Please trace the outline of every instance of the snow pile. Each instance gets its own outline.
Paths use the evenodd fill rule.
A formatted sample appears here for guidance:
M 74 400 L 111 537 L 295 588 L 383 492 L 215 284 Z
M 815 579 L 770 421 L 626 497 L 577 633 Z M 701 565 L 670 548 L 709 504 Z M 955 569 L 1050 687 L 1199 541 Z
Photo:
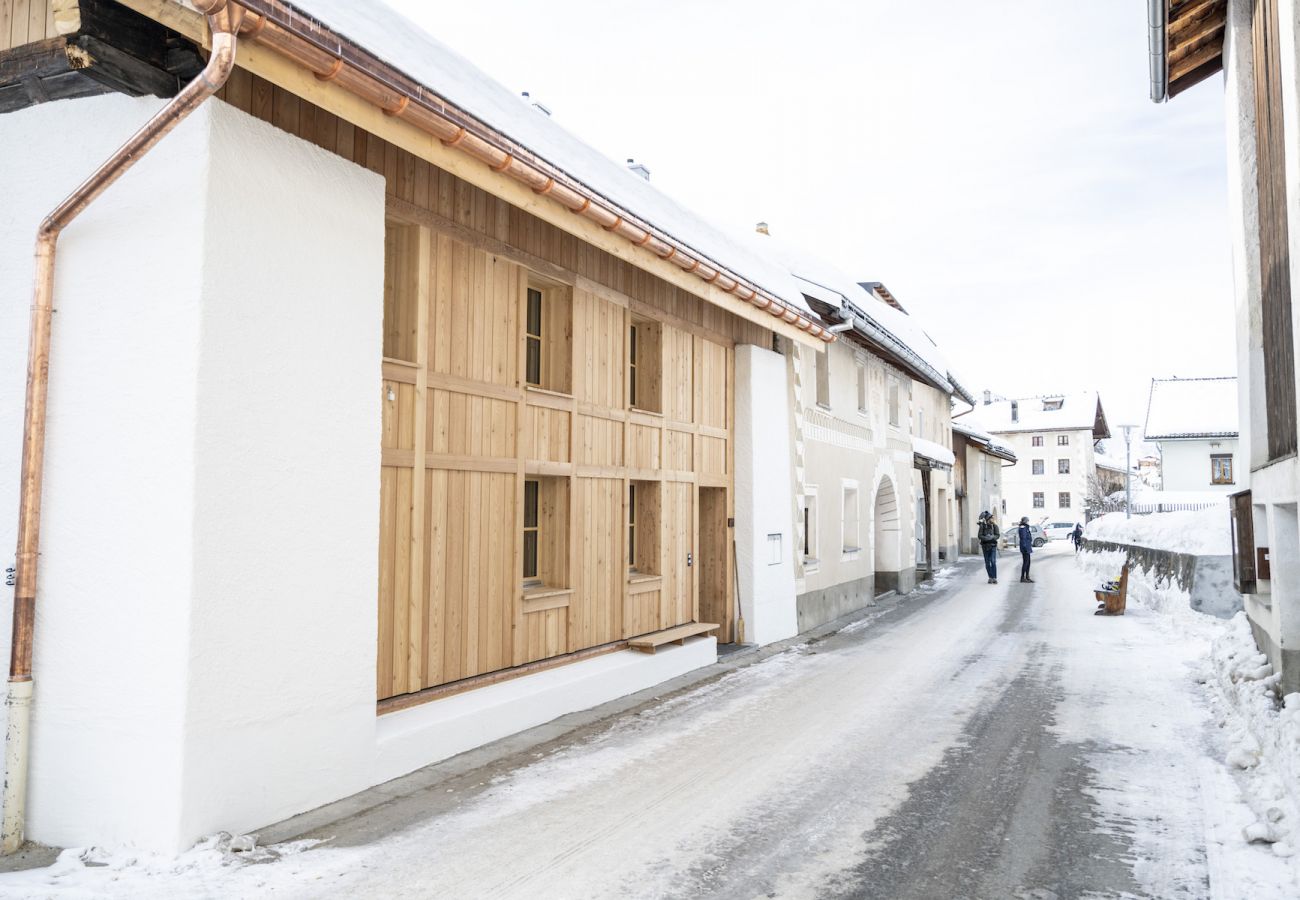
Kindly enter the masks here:
M 1224 507 L 1218 506 L 1201 510 L 1186 512 L 1160 513 L 1128 518 L 1121 512 L 1108 514 L 1092 521 L 1085 528 L 1085 539 L 1125 544 L 1194 555 L 1227 555 L 1231 553 L 1231 542 L 1229 518 Z
M 1230 747 L 1227 763 L 1241 772 L 1239 778 L 1258 821 L 1243 830 L 1246 841 L 1270 844 L 1275 856 L 1291 856 L 1300 846 L 1300 692 L 1287 695 L 1280 705 L 1275 694 L 1280 677 L 1257 649 L 1245 613 L 1239 613 L 1225 625 L 1214 643 L 1209 664 L 1213 678 L 1209 679 L 1220 726 Z
M 1188 595 L 1175 585 L 1154 581 L 1138 567 L 1129 572 L 1128 604 L 1131 614 L 1146 609 L 1157 613 L 1188 642 L 1208 643 L 1209 653 L 1192 674 L 1207 694 L 1220 734 L 1215 746 L 1229 777 L 1217 772 L 1196 772 L 1208 812 L 1219 804 L 1210 794 L 1239 793 L 1250 810 L 1249 818 L 1229 820 L 1207 819 L 1206 826 L 1215 865 L 1247 873 L 1259 860 L 1246 854 L 1254 845 L 1285 861 L 1293 879 L 1300 875 L 1294 856 L 1300 845 L 1300 694 L 1289 694 L 1280 705 L 1275 694 L 1279 678 L 1256 646 L 1244 612 L 1227 621 L 1199 614 L 1190 608 Z M 1079 566 L 1099 583 L 1116 576 L 1127 557 L 1122 551 L 1080 554 Z

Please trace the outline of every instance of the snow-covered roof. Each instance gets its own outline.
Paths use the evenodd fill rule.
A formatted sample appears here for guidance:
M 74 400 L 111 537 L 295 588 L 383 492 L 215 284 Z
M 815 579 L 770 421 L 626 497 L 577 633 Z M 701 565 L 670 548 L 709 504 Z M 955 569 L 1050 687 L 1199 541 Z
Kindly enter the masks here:
M 1127 470 L 1131 473 L 1136 472 L 1136 466 L 1130 467 L 1126 465 L 1125 460 L 1121 457 L 1116 457 L 1101 453 L 1093 454 L 1096 467 L 1123 473 Z
M 991 433 L 985 430 L 980 422 L 969 415 L 965 415 L 958 419 L 953 419 L 951 425 L 953 431 L 963 435 L 969 440 L 978 445 L 987 453 L 1013 462 L 1018 460 L 1013 449 L 997 440 Z
M 1146 440 L 1219 437 L 1236 437 L 1239 433 L 1237 380 L 1234 376 L 1223 377 L 1152 379 L 1147 416 L 1144 432 Z
M 1071 431 L 1088 429 L 1096 439 L 1109 437 L 1110 433 L 1098 393 L 1093 391 L 1070 394 L 1001 400 L 978 407 L 981 419 L 992 433 Z
M 738 274 L 802 311 L 812 312 L 789 271 L 770 258 L 760 255 L 672 198 L 616 160 L 605 156 L 491 77 L 380 0 L 291 0 L 291 6 L 320 22 L 560 170 L 598 194 L 708 258 Z
M 835 310 L 849 307 L 855 315 L 866 320 L 883 334 L 885 349 L 905 359 L 917 373 L 945 391 L 952 391 L 948 362 L 933 340 L 910 315 L 885 302 L 830 262 L 812 253 L 795 248 L 768 234 L 750 232 L 740 238 L 750 252 L 783 269 L 801 294 Z
M 914 454 L 943 465 L 952 466 L 955 462 L 955 456 L 950 448 L 926 439 L 913 436 L 912 445 Z

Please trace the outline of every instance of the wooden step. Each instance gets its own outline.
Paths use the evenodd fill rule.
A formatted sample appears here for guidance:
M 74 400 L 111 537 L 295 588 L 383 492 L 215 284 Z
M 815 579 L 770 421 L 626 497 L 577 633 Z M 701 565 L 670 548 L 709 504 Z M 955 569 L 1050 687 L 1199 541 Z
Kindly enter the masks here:
M 690 623 L 639 637 L 629 640 L 629 647 L 636 650 L 647 653 L 654 653 L 657 647 L 670 643 L 682 645 L 687 637 L 704 634 L 718 630 L 720 626 L 716 624 L 704 623 Z

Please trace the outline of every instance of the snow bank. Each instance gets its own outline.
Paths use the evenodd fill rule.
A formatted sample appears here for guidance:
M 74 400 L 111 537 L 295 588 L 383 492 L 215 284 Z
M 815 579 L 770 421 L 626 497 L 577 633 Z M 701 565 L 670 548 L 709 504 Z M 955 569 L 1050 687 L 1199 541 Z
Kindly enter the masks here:
M 1275 694 L 1280 679 L 1256 646 L 1244 612 L 1228 620 L 1216 619 L 1191 611 L 1187 594 L 1169 583 L 1151 580 L 1139 568 L 1130 572 L 1128 605 L 1160 613 L 1165 622 L 1190 640 L 1210 642 L 1210 653 L 1193 675 L 1206 692 L 1220 732 L 1216 748 L 1229 771 L 1234 789 L 1241 794 L 1256 820 L 1237 823 L 1229 830 L 1222 821 L 1208 820 L 1205 825 L 1219 864 L 1241 872 L 1251 868 L 1250 844 L 1266 846 L 1275 857 L 1292 857 L 1300 846 L 1300 693 L 1289 694 L 1280 704 Z M 1078 564 L 1099 582 L 1113 577 L 1127 557 L 1123 552 L 1111 551 L 1078 555 Z M 1203 789 L 1215 779 L 1201 777 Z M 1294 865 L 1289 868 L 1293 877 L 1300 873 Z M 1207 811 L 1214 806 L 1207 796 Z
M 1227 555 L 1231 553 L 1229 519 L 1225 507 L 1214 507 L 1190 512 L 1159 513 L 1128 518 L 1121 512 L 1108 514 L 1089 523 L 1085 529 L 1085 539 L 1137 545 L 1150 548 L 1194 555 Z
M 1240 770 L 1253 808 L 1260 820 L 1247 828 L 1246 839 L 1271 844 L 1274 854 L 1288 856 L 1300 848 L 1300 693 L 1289 694 L 1279 703 L 1275 694 L 1280 677 L 1256 647 L 1245 613 L 1240 613 L 1225 625 L 1213 645 L 1210 662 L 1216 711 L 1230 747 L 1227 763 Z

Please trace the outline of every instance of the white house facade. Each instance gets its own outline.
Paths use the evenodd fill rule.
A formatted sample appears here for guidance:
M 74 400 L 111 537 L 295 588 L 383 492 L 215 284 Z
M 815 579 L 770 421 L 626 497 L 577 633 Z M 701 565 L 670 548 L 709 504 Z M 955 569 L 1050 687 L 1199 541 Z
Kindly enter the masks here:
M 1160 479 L 1164 490 L 1226 495 L 1246 488 L 1247 478 L 1240 461 L 1237 404 L 1238 385 L 1236 377 L 1176 378 L 1152 380 L 1144 434 L 1147 441 L 1158 444 L 1160 449 Z
M 979 408 L 979 415 L 989 432 L 1012 450 L 1018 464 L 1003 471 L 1003 495 L 1006 501 L 1005 520 L 1012 524 L 1027 516 L 1031 522 L 1083 520 L 1091 481 L 1096 475 L 1095 443 L 1111 436 L 1100 399 L 1094 391 L 1073 394 L 991 401 Z

